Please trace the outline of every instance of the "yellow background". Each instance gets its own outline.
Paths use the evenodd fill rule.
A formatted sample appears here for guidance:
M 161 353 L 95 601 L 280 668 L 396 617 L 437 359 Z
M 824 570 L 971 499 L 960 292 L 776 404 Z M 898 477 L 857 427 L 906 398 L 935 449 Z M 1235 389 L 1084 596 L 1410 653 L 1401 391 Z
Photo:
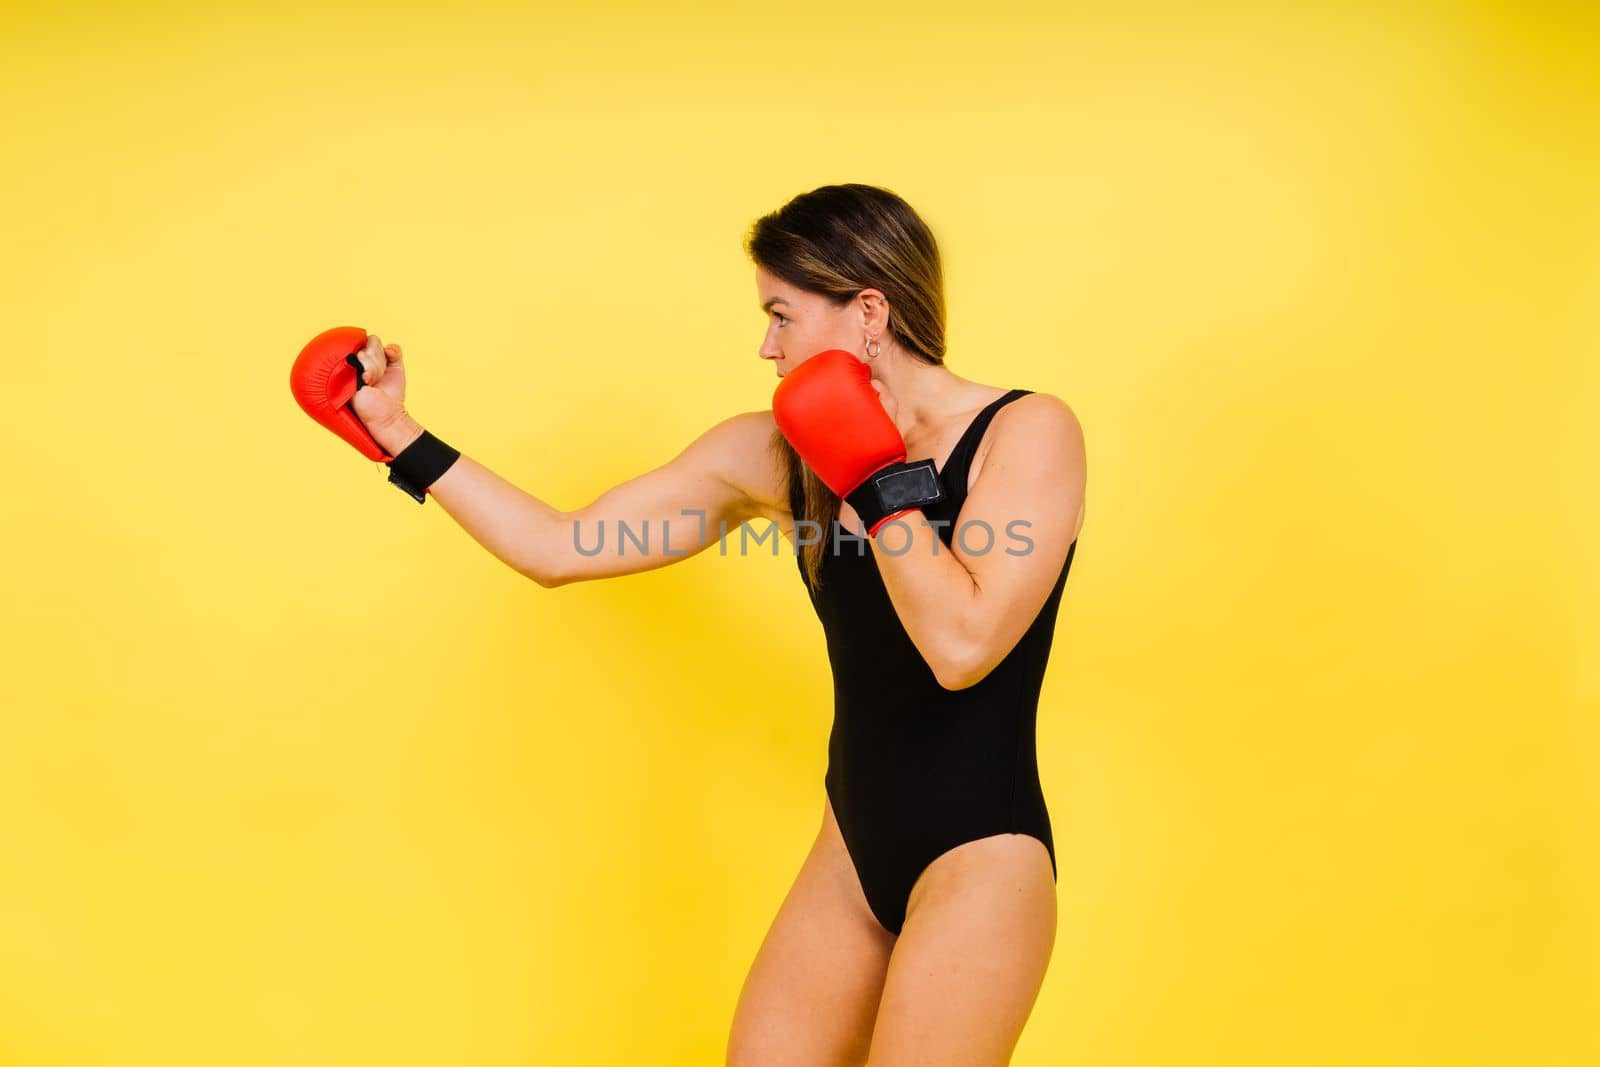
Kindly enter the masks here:
M 648 576 L 542 591 L 478 548 L 436 504 L 419 509 L 293 405 L 286 371 L 311 334 L 358 324 L 407 349 L 413 414 L 447 441 L 560 508 L 662 462 L 719 417 L 767 405 L 773 383 L 742 237 L 752 219 L 817 184 L 857 180 L 894 188 L 935 227 L 947 261 L 951 368 L 987 384 L 1055 391 L 1079 414 L 1089 449 L 1088 510 L 1040 712 L 1040 758 L 1060 851 L 1060 937 L 1017 1065 L 1574 1065 L 1598 1062 L 1600 675 L 1594 466 L 1600 304 L 1600 22 L 1591 5 L 1100 5 L 630 5 L 576 12 L 465 4 L 333 8 L 294 1 L 256 6 L 10 4 L 0 9 L 0 453 L 5 460 L 0 778 L 0 1065 L 715 1064 L 745 971 L 820 819 L 830 687 L 821 635 L 790 559 L 702 556 Z

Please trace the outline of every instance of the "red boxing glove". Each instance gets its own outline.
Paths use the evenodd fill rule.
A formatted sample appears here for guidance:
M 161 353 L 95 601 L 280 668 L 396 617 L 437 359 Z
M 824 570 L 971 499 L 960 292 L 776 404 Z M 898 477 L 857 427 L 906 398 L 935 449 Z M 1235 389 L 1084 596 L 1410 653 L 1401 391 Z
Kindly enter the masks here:
M 291 391 L 302 409 L 314 419 L 348 442 L 370 460 L 388 463 L 394 459 L 376 441 L 348 403 L 361 386 L 361 365 L 355 354 L 366 344 L 367 334 L 363 328 L 346 326 L 327 330 L 313 338 L 302 350 L 292 366 L 290 377 Z
M 872 386 L 868 367 L 852 353 L 835 349 L 814 355 L 783 377 L 773 396 L 773 414 L 778 427 L 799 455 L 835 493 L 849 501 L 873 537 L 886 521 L 944 497 L 932 459 L 907 464 L 905 443 Z

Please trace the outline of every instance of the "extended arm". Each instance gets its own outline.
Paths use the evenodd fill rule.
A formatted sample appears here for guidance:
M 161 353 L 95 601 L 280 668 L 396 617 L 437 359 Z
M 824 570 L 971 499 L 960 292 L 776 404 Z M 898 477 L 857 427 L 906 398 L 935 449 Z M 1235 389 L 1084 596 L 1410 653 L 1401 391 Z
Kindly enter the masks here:
M 463 454 L 429 488 L 428 493 L 480 544 L 513 568 L 549 589 L 576 581 L 640 572 L 683 560 L 716 542 L 723 528 L 734 529 L 745 520 L 777 514 L 781 471 L 768 446 L 775 427 L 769 411 L 739 413 L 713 426 L 665 464 L 610 489 L 583 508 L 564 512 L 529 494 Z M 394 453 L 422 432 L 407 416 L 402 424 L 386 429 L 379 443 Z M 619 541 L 619 524 L 625 524 L 634 537 Z

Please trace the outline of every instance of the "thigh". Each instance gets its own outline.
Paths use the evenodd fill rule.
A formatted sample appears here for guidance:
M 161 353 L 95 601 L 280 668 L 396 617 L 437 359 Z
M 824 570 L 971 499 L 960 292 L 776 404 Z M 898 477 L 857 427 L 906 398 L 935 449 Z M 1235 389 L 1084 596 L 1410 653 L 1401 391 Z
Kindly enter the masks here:
M 870 1046 L 872 1067 L 894 1067 L 935 1062 L 973 1067 L 1007 1064 L 1037 997 L 1052 950 L 1056 923 L 1055 885 L 1048 853 L 1040 841 L 1025 835 L 1005 834 L 966 843 L 938 857 L 918 879 L 909 901 L 906 921 L 894 950 Z
M 864 1063 L 894 939 L 871 914 L 829 806 L 825 806 L 822 828 L 761 946 L 742 989 L 732 1025 L 727 1060 L 730 1067 L 842 1067 Z

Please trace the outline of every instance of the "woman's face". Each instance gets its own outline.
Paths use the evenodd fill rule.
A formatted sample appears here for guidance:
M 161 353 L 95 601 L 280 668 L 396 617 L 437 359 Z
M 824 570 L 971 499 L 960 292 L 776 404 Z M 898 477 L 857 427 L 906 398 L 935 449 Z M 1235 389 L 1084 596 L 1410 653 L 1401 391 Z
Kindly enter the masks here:
M 756 270 L 758 302 L 768 319 L 766 333 L 759 352 L 761 358 L 773 361 L 778 378 L 819 352 L 835 348 L 858 353 L 863 343 L 863 315 L 855 301 L 838 308 L 826 297 L 798 289 L 758 266 Z

